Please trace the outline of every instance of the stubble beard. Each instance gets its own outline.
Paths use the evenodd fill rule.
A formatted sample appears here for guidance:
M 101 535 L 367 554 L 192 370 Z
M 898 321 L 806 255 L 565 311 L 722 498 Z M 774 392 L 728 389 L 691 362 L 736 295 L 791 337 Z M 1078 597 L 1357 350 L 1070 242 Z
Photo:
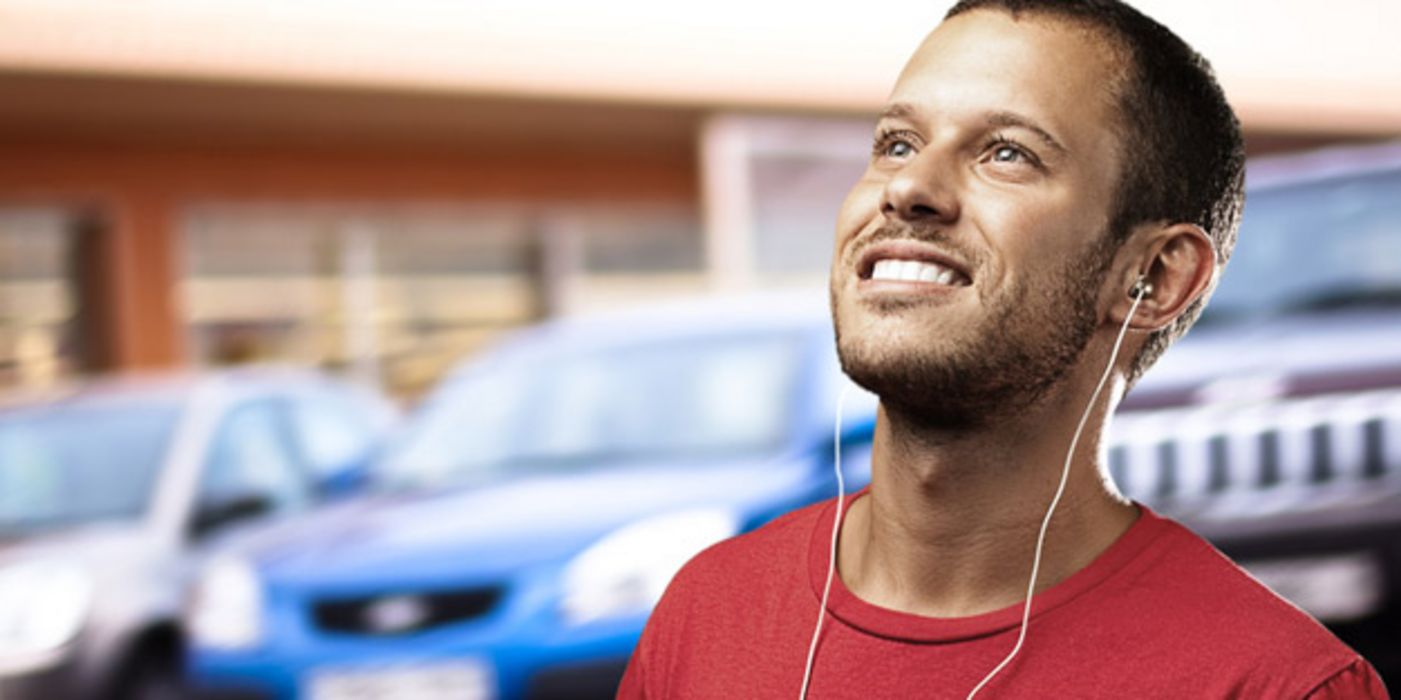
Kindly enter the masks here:
M 1099 243 L 1067 263 L 1049 287 L 1035 291 L 1023 284 L 1009 290 L 971 334 L 971 340 L 952 348 L 878 346 L 873 340 L 843 333 L 835 287 L 831 293 L 838 354 L 842 369 L 856 383 L 879 397 L 884 408 L 921 428 L 946 432 L 971 431 L 1022 413 L 1044 400 L 1051 390 L 1065 379 L 1087 346 L 1098 325 L 1095 306 L 1100 281 L 1111 257 L 1106 245 Z M 876 305 L 865 311 L 888 316 L 915 304 L 896 301 Z

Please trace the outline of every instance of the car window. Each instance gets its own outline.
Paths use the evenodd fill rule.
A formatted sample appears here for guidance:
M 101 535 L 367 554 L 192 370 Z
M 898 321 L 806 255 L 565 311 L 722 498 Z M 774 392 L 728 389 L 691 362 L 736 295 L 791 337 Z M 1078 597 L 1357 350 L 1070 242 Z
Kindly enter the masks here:
M 303 455 L 311 469 L 319 476 L 327 476 L 364 458 L 372 448 L 378 436 L 378 430 L 370 413 L 371 408 L 362 399 L 347 392 L 333 391 L 317 391 L 299 395 L 290 402 L 292 424 Z
M 506 364 L 453 381 L 434 394 L 413 418 L 405 436 L 392 451 L 383 476 L 390 484 L 423 486 L 473 478 L 464 472 L 466 464 L 502 464 L 509 460 L 513 446 L 525 439 L 524 432 L 529 428 L 523 419 L 527 412 L 527 395 L 536 393 L 537 375 L 518 365 Z
M 1271 314 L 1401 302 L 1401 196 L 1401 172 L 1353 176 L 1251 191 L 1247 198 L 1239 239 L 1221 284 L 1208 305 L 1206 320 L 1222 321 Z
M 504 362 L 454 382 L 425 406 L 387 464 L 390 479 L 421 483 L 462 479 L 487 479 L 524 470 L 571 468 L 636 460 L 671 460 L 755 453 L 780 447 L 793 418 L 801 342 L 800 335 L 769 334 L 684 342 L 655 343 L 528 362 Z
M 0 532 L 12 532 L 96 521 L 139 518 L 146 510 L 183 405 L 180 401 L 131 398 L 90 403 L 68 403 L 0 413 Z
M 254 497 L 266 499 L 273 512 L 286 512 L 303 509 L 312 499 L 312 487 L 307 473 L 290 441 L 282 403 L 271 399 L 242 404 L 229 412 L 215 433 L 201 483 L 199 501 L 206 504 L 226 503 L 239 498 Z

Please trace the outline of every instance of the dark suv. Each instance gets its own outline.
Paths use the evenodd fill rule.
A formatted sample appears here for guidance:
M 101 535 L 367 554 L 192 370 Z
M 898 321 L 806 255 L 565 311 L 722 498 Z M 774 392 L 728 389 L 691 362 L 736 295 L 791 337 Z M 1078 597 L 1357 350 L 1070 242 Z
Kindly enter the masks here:
M 1401 143 L 1254 161 L 1249 171 L 1246 213 L 1235 255 L 1201 322 L 1129 396 L 1116 419 L 1109 453 L 1112 472 L 1125 493 L 1189 524 L 1274 589 L 1320 619 L 1375 664 L 1392 687 L 1401 685 L 1401 368 Z

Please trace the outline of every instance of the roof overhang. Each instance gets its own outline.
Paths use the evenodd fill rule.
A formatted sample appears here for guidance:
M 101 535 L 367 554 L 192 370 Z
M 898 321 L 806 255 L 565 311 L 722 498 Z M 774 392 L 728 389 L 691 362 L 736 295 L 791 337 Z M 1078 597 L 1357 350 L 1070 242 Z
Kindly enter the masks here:
M 704 5 L 622 0 L 582 3 L 559 0 L 403 0 L 391 4 L 376 0 L 146 0 L 105 4 L 82 0 L 8 0 L 0 11 L 0 73 L 128 78 L 493 97 L 644 104 L 665 107 L 869 113 L 880 104 L 908 54 L 951 3 L 947 1 L 895 0 L 882 4 L 714 0 Z M 1249 0 L 1139 0 L 1135 4 L 1177 31 L 1212 60 L 1248 129 L 1289 132 L 1384 135 L 1401 133 L 1401 68 L 1390 33 L 1401 24 L 1401 4 L 1384 0 L 1338 0 L 1328 3 L 1276 0 L 1267 5 Z

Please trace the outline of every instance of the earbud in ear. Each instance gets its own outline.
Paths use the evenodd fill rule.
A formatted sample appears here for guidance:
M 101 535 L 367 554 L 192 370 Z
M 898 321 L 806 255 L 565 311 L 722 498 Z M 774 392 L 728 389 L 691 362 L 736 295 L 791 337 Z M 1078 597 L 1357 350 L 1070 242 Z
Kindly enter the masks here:
M 1153 289 L 1153 285 L 1147 281 L 1145 276 L 1140 275 L 1132 286 L 1129 291 L 1129 297 L 1138 299 L 1145 298 L 1152 295 Z

